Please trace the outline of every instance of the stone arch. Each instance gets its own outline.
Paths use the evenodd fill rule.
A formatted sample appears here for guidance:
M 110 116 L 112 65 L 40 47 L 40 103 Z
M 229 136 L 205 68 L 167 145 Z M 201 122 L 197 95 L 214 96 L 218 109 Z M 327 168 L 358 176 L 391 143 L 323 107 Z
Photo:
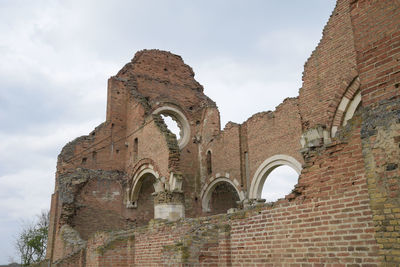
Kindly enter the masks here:
M 348 87 L 339 104 L 336 111 L 332 122 L 331 133 L 331 137 L 335 137 L 337 131 L 340 126 L 345 126 L 348 120 L 353 117 L 355 111 L 361 102 L 361 93 L 359 89 L 360 87 L 360 80 L 357 76 L 351 83 Z
M 354 97 L 349 104 L 343 117 L 342 126 L 344 126 L 346 125 L 348 120 L 352 118 L 358 106 L 360 105 L 361 101 L 361 91 L 358 91 L 358 92 Z
M 230 179 L 226 177 L 219 177 L 215 179 L 210 183 L 205 185 L 201 191 L 202 207 L 203 212 L 209 212 L 211 211 L 210 207 L 210 203 L 213 191 L 217 188 L 216 187 L 222 183 L 225 183 L 233 187 L 240 201 L 244 200 L 244 192 L 239 190 L 234 182 Z
M 261 197 L 262 189 L 265 181 L 269 174 L 276 168 L 283 165 L 286 165 L 292 168 L 300 175 L 302 168 L 301 163 L 294 158 L 287 155 L 279 154 L 270 157 L 263 162 L 258 168 L 255 173 L 251 182 L 249 193 L 249 199 L 260 199 Z
M 186 117 L 181 110 L 180 110 L 176 107 L 166 105 L 160 107 L 153 111 L 153 114 L 165 115 L 169 116 L 174 120 L 177 122 L 178 126 L 180 129 L 180 137 L 178 140 L 177 139 L 179 148 L 181 149 L 187 145 L 190 139 L 190 125 Z

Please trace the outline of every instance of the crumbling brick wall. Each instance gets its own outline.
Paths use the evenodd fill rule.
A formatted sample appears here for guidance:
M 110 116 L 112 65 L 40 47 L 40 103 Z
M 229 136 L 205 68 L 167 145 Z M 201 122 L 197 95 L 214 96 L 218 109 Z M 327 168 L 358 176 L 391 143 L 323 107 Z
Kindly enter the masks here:
M 400 63 L 400 30 L 398 26 L 400 22 L 400 3 L 396 1 L 352 1 L 351 6 L 351 15 L 354 31 L 357 60 L 361 84 L 360 88 L 365 109 L 362 126 L 361 135 L 367 181 L 375 226 L 375 234 L 384 262 L 392 266 L 398 265 L 400 261 L 400 246 L 398 239 L 400 228 L 400 172 L 399 168 L 400 158 L 399 147 L 400 133 Z
M 354 39 L 350 16 L 350 0 L 339 0 L 328 22 L 323 31 L 323 36 L 315 50 L 305 64 L 303 75 L 303 84 L 299 94 L 299 104 L 300 114 L 302 118 L 303 130 L 322 125 L 330 129 L 335 112 L 346 89 L 352 81 L 358 74 L 356 64 L 356 55 L 354 45 Z
M 219 112 L 214 102 L 204 95 L 202 86 L 195 80 L 193 71 L 180 57 L 164 51 L 142 50 L 116 75 L 109 79 L 106 121 L 87 136 L 78 138 L 64 147 L 58 159 L 55 193 L 52 198 L 47 257 L 53 266 L 242 266 L 272 265 L 359 266 L 397 266 L 400 262 L 399 230 L 400 198 L 399 170 L 400 116 L 399 40 L 400 6 L 398 1 L 339 0 L 324 30 L 322 39 L 305 65 L 302 87 L 297 98 L 287 99 L 273 111 L 257 113 L 242 124 L 228 123 L 221 131 Z M 278 158 L 277 164 L 292 164 L 300 173 L 298 183 L 291 193 L 274 203 L 264 204 L 256 193 L 257 181 L 268 174 L 269 161 Z M 163 112 L 175 117 L 184 133 L 181 139 L 171 133 L 160 116 Z M 160 210 L 173 215 L 167 219 L 179 221 L 152 220 Z

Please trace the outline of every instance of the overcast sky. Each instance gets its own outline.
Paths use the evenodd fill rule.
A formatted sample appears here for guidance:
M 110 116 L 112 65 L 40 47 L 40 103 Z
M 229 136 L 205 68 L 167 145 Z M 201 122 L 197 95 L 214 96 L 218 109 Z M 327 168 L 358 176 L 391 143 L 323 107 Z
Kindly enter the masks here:
M 48 0 L 0 0 L 0 227 L 0 264 L 7 263 L 11 257 L 17 259 L 14 252 L 13 241 L 19 230 L 22 220 L 30 220 L 43 209 L 49 209 L 51 194 L 54 188 L 54 176 L 57 156 L 64 144 L 76 137 L 87 134 L 96 126 L 105 120 L 107 80 L 128 62 L 137 50 L 154 48 L 170 51 L 181 56 L 195 70 L 195 77 L 205 88 L 204 92 L 216 102 L 220 110 L 222 128 L 227 121 L 242 122 L 254 113 L 274 109 L 284 98 L 297 96 L 304 63 L 320 40 L 322 31 L 335 5 L 334 0 L 240 0 L 189 1 L 185 0 L 158 1 Z

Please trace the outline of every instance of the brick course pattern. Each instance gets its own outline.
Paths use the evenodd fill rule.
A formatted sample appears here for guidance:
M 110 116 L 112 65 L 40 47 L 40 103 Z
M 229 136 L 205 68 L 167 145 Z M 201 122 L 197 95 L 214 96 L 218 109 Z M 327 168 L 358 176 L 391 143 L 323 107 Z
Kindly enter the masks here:
M 41 266 L 305 266 L 400 266 L 400 29 L 400 2 L 395 0 L 339 0 L 324 30 L 322 39 L 304 66 L 303 85 L 297 98 L 288 98 L 273 111 L 257 113 L 241 124 L 229 122 L 221 131 L 219 112 L 215 103 L 203 93 L 203 88 L 194 78 L 194 72 L 179 56 L 160 50 L 144 50 L 136 53 L 135 57 L 108 81 L 107 111 L 106 120 L 87 136 L 80 137 L 64 146 L 58 158 L 55 190 L 51 200 L 50 225 L 46 260 Z M 292 192 L 273 203 L 263 203 L 258 193 L 263 180 L 273 168 L 282 164 L 292 166 L 301 174 Z M 172 116 L 182 132 L 177 136 L 169 130 L 161 115 Z

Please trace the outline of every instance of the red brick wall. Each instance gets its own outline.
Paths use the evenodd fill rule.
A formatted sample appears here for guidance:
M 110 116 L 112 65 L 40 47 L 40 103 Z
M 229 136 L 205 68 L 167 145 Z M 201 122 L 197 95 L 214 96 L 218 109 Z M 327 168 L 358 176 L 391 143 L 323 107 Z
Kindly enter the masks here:
M 205 169 L 205 177 L 210 178 L 215 177 L 219 172 L 220 176 L 225 176 L 226 173 L 229 173 L 231 179 L 237 179 L 239 182 L 241 175 L 240 170 L 240 166 L 239 139 L 239 125 L 234 123 L 228 123 L 223 131 L 219 135 L 214 137 L 210 142 L 209 145 L 203 148 L 203 163 L 206 167 L 206 159 L 207 151 L 211 150 L 212 164 L 212 173 L 209 175 Z
M 379 264 L 398 265 L 400 261 L 399 231 L 400 197 L 399 145 L 400 141 L 400 96 L 399 83 L 400 5 L 398 1 L 358 0 L 339 0 L 325 29 L 321 41 L 305 65 L 303 84 L 298 98 L 285 100 L 275 111 L 256 114 L 240 125 L 229 122 L 221 132 L 218 108 L 202 92 L 202 87 L 194 79 L 194 72 L 177 56 L 163 51 L 142 51 L 115 76 L 109 79 L 107 120 L 88 136 L 79 138 L 65 147 L 59 157 L 57 169 L 56 189 L 52 202 L 49 256 L 59 266 L 84 265 L 92 266 L 167 265 L 173 266 L 194 265 L 204 266 L 217 265 L 255 265 L 375 266 Z M 271 205 L 259 204 L 230 215 L 222 215 L 191 219 L 202 215 L 201 193 L 216 177 L 227 177 L 242 192 L 246 191 L 256 170 L 264 160 L 276 154 L 284 154 L 294 157 L 304 166 L 295 190 L 285 198 Z M 151 221 L 145 226 L 124 231 L 93 234 L 98 230 L 122 229 L 136 219 L 144 223 L 152 217 L 151 192 L 151 181 L 146 182 L 138 201 L 147 202 L 136 209 L 126 209 L 126 193 L 140 164 L 151 164 L 159 174 L 168 180 L 171 173 L 182 174 L 186 219 L 173 223 Z M 358 75 L 360 79 L 363 105 L 345 127 L 339 127 L 336 137 L 331 142 L 300 150 L 300 135 L 311 128 L 320 126 L 329 130 L 340 101 L 349 85 Z M 164 105 L 177 107 L 187 118 L 191 132 L 188 144 L 180 151 L 162 123 L 151 112 Z M 211 205 L 218 213 L 235 206 L 235 201 L 224 201 L 213 192 Z M 212 154 L 212 174 L 207 173 L 206 154 L 210 150 Z M 64 182 L 73 171 L 84 174 L 76 176 L 68 186 Z M 134 138 L 138 138 L 138 157 L 134 159 Z M 86 170 L 99 176 L 83 180 Z M 105 183 L 101 181 L 113 173 L 118 175 Z M 106 173 L 95 169 L 120 171 Z M 243 163 L 248 152 L 248 167 Z
M 376 103 L 381 100 L 400 95 L 399 82 L 400 84 L 400 67 L 399 63 L 400 57 L 400 31 L 398 26 L 400 22 L 399 2 L 394 0 L 389 0 L 385 1 L 353 1 L 351 7 L 351 14 L 355 35 L 355 44 L 357 52 L 357 64 L 360 74 L 362 97 L 364 106 Z
M 72 220 L 71 224 L 80 234 L 81 238 L 87 240 L 89 236 L 98 231 L 102 231 L 122 229 L 126 228 L 126 222 L 121 215 L 123 207 L 122 203 L 123 195 L 121 186 L 118 182 L 108 179 L 97 180 L 90 180 L 81 190 L 75 201 L 78 207 L 75 215 Z
M 134 264 L 141 266 L 178 266 L 185 264 L 202 266 L 219 265 L 247 266 L 268 265 L 291 265 L 312 264 L 324 266 L 364 265 L 377 267 L 381 260 L 379 249 L 374 236 L 375 229 L 369 199 L 364 167 L 360 158 L 362 151 L 360 132 L 361 119 L 359 114 L 346 125 L 343 143 L 334 144 L 324 150 L 310 152 L 307 158 L 305 171 L 301 175 L 300 181 L 306 189 L 292 201 L 282 200 L 272 205 L 259 205 L 247 211 L 243 211 L 230 215 L 221 215 L 196 219 L 188 219 L 175 223 L 152 223 L 145 227 L 130 230 L 126 232 L 109 233 L 110 238 L 121 237 L 118 242 L 108 245 L 107 241 L 89 242 L 96 245 L 88 248 L 87 261 L 94 258 L 102 266 L 115 266 L 117 262 L 124 266 L 129 266 L 124 255 L 129 254 Z
M 357 66 L 360 74 L 362 101 L 365 110 L 363 118 L 362 133 L 363 152 L 372 212 L 375 225 L 375 237 L 381 249 L 380 254 L 384 263 L 388 266 L 398 266 L 400 262 L 400 247 L 398 238 L 400 229 L 400 172 L 399 168 L 400 156 L 399 150 L 400 134 L 400 46 L 400 5 L 398 1 L 390 0 L 386 1 L 351 1 L 351 16 L 354 32 L 357 55 Z
M 337 107 L 347 87 L 353 79 L 357 76 L 354 43 L 350 17 L 350 13 L 349 0 L 339 0 L 328 22 L 323 31 L 322 39 L 305 64 L 303 75 L 303 85 L 299 92 L 299 108 L 304 130 L 315 127 L 318 125 L 326 125 L 329 130 Z
M 303 159 L 300 152 L 301 146 L 299 141 L 302 133 L 301 124 L 301 119 L 299 114 L 297 98 L 286 99 L 286 100 L 276 108 L 275 112 L 264 112 L 256 114 L 247 120 L 244 124 L 247 130 L 247 141 L 249 162 L 250 184 L 256 171 L 263 162 L 270 157 L 278 154 L 282 154 L 290 156 L 303 163 Z
M 213 191 L 211 195 L 210 204 L 210 211 L 209 215 L 216 214 L 226 213 L 228 209 L 233 208 L 237 208 L 238 204 L 237 203 L 240 199 L 235 189 L 233 186 L 227 183 L 223 182 L 224 183 L 219 183 Z

